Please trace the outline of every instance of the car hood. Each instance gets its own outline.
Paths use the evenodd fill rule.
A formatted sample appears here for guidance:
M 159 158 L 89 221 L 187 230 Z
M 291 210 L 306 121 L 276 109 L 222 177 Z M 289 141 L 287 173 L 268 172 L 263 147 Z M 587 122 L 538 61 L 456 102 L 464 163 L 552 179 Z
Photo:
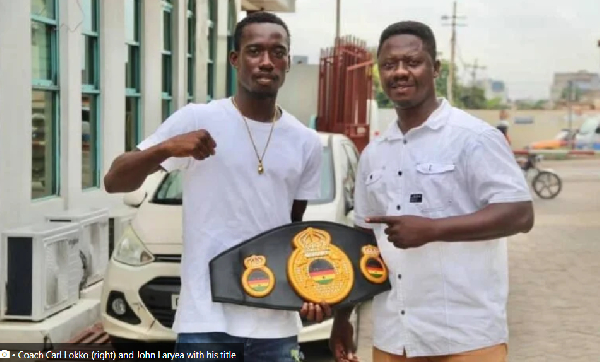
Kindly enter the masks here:
M 182 245 L 182 209 L 181 205 L 165 205 L 148 203 L 144 203 L 139 209 L 135 217 L 132 221 L 131 225 L 137 235 L 144 244 L 152 251 L 162 245 Z
M 179 205 L 164 205 L 148 203 L 144 203 L 139 209 L 135 217 L 132 221 L 131 225 L 136 234 L 151 252 L 156 253 L 174 253 L 175 249 L 180 252 L 183 238 L 182 229 L 182 207 Z M 327 221 L 332 222 L 345 223 L 345 220 L 338 220 L 336 206 L 334 203 L 308 205 L 303 218 L 304 221 Z
M 337 220 L 337 214 L 336 205 L 333 203 L 326 203 L 324 204 L 309 204 L 307 207 L 303 217 L 303 221 L 323 221 L 338 222 L 342 222 L 342 220 Z

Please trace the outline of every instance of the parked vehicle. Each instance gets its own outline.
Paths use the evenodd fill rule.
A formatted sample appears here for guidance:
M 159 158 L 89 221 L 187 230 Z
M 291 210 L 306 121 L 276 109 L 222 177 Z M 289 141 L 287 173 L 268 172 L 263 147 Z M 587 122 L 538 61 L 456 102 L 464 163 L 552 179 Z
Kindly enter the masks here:
M 526 148 L 533 150 L 554 150 L 570 148 L 575 140 L 576 132 L 568 129 L 563 129 L 552 139 L 534 142 L 527 147 Z
M 596 116 L 588 119 L 582 124 L 575 136 L 575 144 L 577 149 L 588 150 L 600 150 L 600 116 Z
M 127 341 L 150 342 L 174 341 L 175 335 L 171 328 L 174 320 L 180 286 L 180 266 L 182 246 L 182 186 L 180 173 L 175 171 L 170 173 L 158 172 L 150 176 L 138 191 L 125 195 L 124 200 L 127 205 L 138 208 L 136 215 L 116 246 L 111 258 L 105 277 L 101 299 L 101 314 L 103 327 L 113 342 Z M 358 152 L 351 140 L 344 135 L 319 133 L 324 147 L 321 186 L 321 199 L 309 203 L 303 220 L 322 220 L 336 222 L 352 226 L 354 182 L 358 160 Z M 329 319 L 320 323 L 305 323 L 299 338 L 300 343 L 329 339 L 333 319 Z M 358 317 L 355 313 L 351 319 L 358 331 Z

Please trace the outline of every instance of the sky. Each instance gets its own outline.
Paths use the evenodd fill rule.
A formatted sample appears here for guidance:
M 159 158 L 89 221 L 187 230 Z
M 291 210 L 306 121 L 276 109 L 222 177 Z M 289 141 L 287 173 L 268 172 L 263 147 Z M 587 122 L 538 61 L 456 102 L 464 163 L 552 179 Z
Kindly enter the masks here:
M 464 0 L 457 2 L 457 15 L 466 17 L 458 22 L 466 25 L 457 28 L 456 62 L 461 82 L 470 82 L 471 74 L 464 71 L 466 64 L 476 63 L 487 68 L 477 70 L 476 79 L 488 78 L 505 81 L 510 99 L 539 99 L 548 98 L 554 72 L 575 72 L 581 70 L 600 72 L 600 49 L 597 45 L 600 35 L 600 0 Z M 341 0 L 340 32 L 342 36 L 352 35 L 367 42 L 367 46 L 377 46 L 381 31 L 389 24 L 403 20 L 414 20 L 423 22 L 430 26 L 436 36 L 438 50 L 444 58 L 450 59 L 451 28 L 441 17 L 452 14 L 452 0 Z M 309 63 L 318 63 L 320 50 L 333 45 L 335 34 L 335 0 L 296 0 L 296 13 L 277 13 L 288 25 L 291 35 L 291 55 L 304 55 L 309 57 Z

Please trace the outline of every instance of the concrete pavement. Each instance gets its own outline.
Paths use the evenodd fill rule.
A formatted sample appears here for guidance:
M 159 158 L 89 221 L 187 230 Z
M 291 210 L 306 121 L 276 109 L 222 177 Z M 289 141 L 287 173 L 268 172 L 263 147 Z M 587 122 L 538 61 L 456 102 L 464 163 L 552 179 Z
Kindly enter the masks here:
M 591 362 L 600 361 L 600 160 L 543 162 L 542 166 L 552 168 L 565 177 L 562 193 L 554 200 L 542 200 L 534 196 L 536 212 L 536 225 L 529 234 L 512 237 L 509 244 L 510 292 L 508 307 L 510 337 L 509 362 Z M 362 362 L 371 362 L 371 337 L 370 308 L 366 306 L 361 317 L 358 354 Z M 306 361 L 333 361 L 330 357 L 315 358 Z

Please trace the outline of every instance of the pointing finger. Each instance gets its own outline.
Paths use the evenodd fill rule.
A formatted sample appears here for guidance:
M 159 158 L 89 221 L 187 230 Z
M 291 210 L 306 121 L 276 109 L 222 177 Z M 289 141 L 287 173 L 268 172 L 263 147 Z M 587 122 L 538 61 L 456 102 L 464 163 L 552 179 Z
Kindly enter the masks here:
M 385 216 L 376 216 L 372 217 L 367 217 L 365 220 L 365 222 L 370 223 L 385 223 L 387 224 L 393 221 L 393 217 Z

